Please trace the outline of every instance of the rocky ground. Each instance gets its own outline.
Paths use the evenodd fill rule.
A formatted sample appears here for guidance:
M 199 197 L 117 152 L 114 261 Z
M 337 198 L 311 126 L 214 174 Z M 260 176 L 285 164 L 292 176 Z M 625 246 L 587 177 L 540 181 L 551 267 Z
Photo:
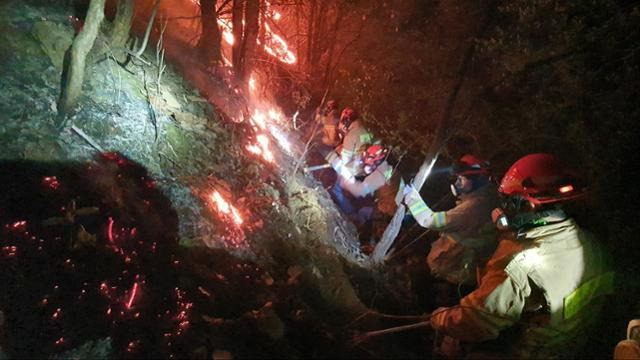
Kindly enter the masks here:
M 159 82 L 154 45 L 143 56 L 149 64 L 134 60 L 124 68 L 109 58 L 91 58 L 78 111 L 62 131 L 54 127 L 63 56 L 75 32 L 67 17 L 73 13 L 55 2 L 12 1 L 0 4 L 0 136 L 2 177 L 5 189 L 0 219 L 4 223 L 2 265 L 13 270 L 2 278 L 7 292 L 0 300 L 0 347 L 7 356 L 70 356 L 115 357 L 132 356 L 220 358 L 232 357 L 423 357 L 430 336 L 417 332 L 356 345 L 351 341 L 355 332 L 390 324 L 366 315 L 370 308 L 401 313 L 421 312 L 402 267 L 371 269 L 360 251 L 354 226 L 343 220 L 321 183 L 292 169 L 304 148 L 284 122 L 278 125 L 293 142 L 290 151 L 278 148 L 271 164 L 246 151 L 247 140 L 256 138 L 253 127 L 228 109 L 244 101 L 232 92 L 227 83 L 204 68 L 192 70 L 208 75 L 204 97 L 169 64 Z M 227 215 L 212 196 L 214 191 L 238 211 Z M 33 256 L 44 249 L 47 257 Z M 148 201 L 157 207 L 144 208 Z

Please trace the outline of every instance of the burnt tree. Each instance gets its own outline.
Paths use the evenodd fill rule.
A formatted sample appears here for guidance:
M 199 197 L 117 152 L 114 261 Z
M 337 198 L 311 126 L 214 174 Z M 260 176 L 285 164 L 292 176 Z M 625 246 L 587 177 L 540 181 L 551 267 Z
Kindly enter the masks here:
M 256 54 L 256 44 L 260 28 L 259 24 L 260 16 L 260 0 L 237 0 L 233 2 L 232 17 L 234 41 L 232 52 L 233 64 L 237 77 L 242 81 L 249 74 L 253 65 Z
M 58 116 L 57 125 L 62 126 L 66 117 L 68 116 L 75 106 L 82 90 L 87 55 L 93 46 L 98 33 L 99 28 L 104 18 L 104 12 L 105 0 L 91 0 L 84 25 L 65 54 L 61 85 L 61 93 L 58 102 Z
M 202 60 L 207 64 L 214 63 L 218 63 L 221 59 L 220 45 L 221 39 L 221 33 L 217 23 L 216 0 L 200 0 L 201 23 L 202 31 L 198 45 L 198 46 Z
M 242 39 L 244 30 L 243 27 L 243 20 L 245 0 L 233 0 L 232 9 L 232 29 L 234 42 L 232 48 L 232 63 L 235 69 L 239 69 L 242 56 L 241 54 L 242 44 Z
M 256 46 L 259 29 L 260 0 L 247 0 L 245 11 L 245 25 L 242 48 L 242 65 L 239 72 L 240 79 L 244 79 L 249 73 L 254 65 L 256 54 Z

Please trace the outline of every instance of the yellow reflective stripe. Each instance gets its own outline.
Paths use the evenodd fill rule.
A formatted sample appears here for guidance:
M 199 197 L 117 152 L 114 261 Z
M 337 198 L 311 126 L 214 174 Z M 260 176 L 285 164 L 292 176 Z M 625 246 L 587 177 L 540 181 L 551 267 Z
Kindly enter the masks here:
M 372 134 L 368 133 L 366 133 L 361 135 L 360 136 L 360 141 L 363 143 L 371 143 L 371 142 L 373 138 Z
M 353 155 L 355 152 L 345 149 L 344 150 L 343 148 L 341 153 L 342 157 L 349 157 L 353 156 Z
M 581 285 L 569 295 L 564 298 L 564 319 L 568 319 L 574 316 L 594 299 L 599 296 L 613 293 L 614 289 L 614 272 L 611 271 L 591 279 Z
M 428 209 L 427 205 L 423 202 L 421 201 L 417 201 L 417 202 L 411 205 L 410 208 L 411 213 L 415 216 L 424 212 Z
M 434 213 L 433 218 L 434 216 L 434 224 L 437 228 L 442 227 L 446 224 L 446 213 L 441 211 L 442 212 L 438 212 Z
M 392 177 L 393 173 L 393 168 L 391 168 L 387 169 L 384 173 L 384 176 L 386 180 L 388 180 Z

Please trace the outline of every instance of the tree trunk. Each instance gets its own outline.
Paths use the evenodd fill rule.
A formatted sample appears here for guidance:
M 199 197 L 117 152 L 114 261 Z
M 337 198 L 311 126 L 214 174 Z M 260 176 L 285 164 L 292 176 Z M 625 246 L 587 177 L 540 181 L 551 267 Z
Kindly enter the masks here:
M 245 8 L 245 29 L 243 39 L 243 44 L 242 57 L 243 55 L 242 67 L 238 73 L 239 77 L 243 82 L 250 73 L 255 61 L 256 53 L 256 42 L 259 30 L 259 24 L 260 2 L 259 0 L 247 0 Z
M 326 88 L 329 86 L 331 77 L 331 70 L 333 67 L 333 58 L 335 53 L 335 49 L 337 41 L 338 30 L 342 22 L 343 14 L 342 8 L 338 5 L 336 7 L 336 15 L 334 23 L 332 28 L 327 31 L 331 31 L 331 34 L 328 43 L 327 42 L 328 52 L 327 61 L 324 73 L 322 77 L 323 81 L 323 85 L 322 88 Z
M 243 54 L 242 53 L 243 33 L 244 31 L 243 26 L 244 4 L 245 0 L 233 0 L 232 13 L 232 22 L 234 42 L 232 48 L 232 61 L 234 68 L 236 71 L 242 67 Z
M 83 29 L 79 32 L 65 56 L 65 63 L 63 69 L 61 85 L 61 93 L 58 102 L 58 126 L 63 125 L 65 119 L 73 109 L 82 90 L 82 85 L 84 77 L 86 58 L 94 43 L 97 36 L 100 25 L 104 18 L 104 12 L 105 0 L 91 0 Z
M 216 0 L 200 0 L 201 21 L 202 27 L 202 31 L 198 46 L 202 58 L 205 64 L 216 63 L 221 61 L 220 43 L 221 41 L 221 33 L 217 23 L 216 4 Z
M 311 73 L 313 65 L 312 59 L 313 55 L 313 51 L 314 43 L 313 41 L 314 37 L 314 26 L 316 15 L 316 0 L 310 0 L 310 8 L 308 21 L 307 26 L 307 73 Z
M 109 41 L 111 49 L 116 52 L 115 56 L 118 58 L 124 54 L 124 49 L 129 36 L 133 17 L 134 7 L 134 0 L 119 0 L 117 10 L 116 16 L 113 22 L 109 35 Z

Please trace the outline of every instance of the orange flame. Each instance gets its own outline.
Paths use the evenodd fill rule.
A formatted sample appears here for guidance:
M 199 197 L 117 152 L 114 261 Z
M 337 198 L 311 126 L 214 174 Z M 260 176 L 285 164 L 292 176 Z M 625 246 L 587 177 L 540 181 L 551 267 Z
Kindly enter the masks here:
M 267 35 L 264 46 L 258 39 L 257 44 L 262 46 L 266 52 L 280 61 L 289 64 L 297 63 L 297 58 L 293 52 L 289 48 L 285 40 L 271 29 L 267 23 L 264 23 L 264 27 Z M 216 23 L 221 27 L 222 37 L 227 44 L 233 46 L 235 42 L 235 39 L 233 35 L 233 26 L 231 22 L 228 18 L 218 18 Z M 266 9 L 266 17 L 274 21 L 278 21 L 282 18 L 282 14 L 278 11 Z M 271 6 L 267 3 L 267 7 Z
M 214 191 L 211 196 L 211 200 L 215 203 L 217 207 L 220 212 L 227 215 L 231 215 L 235 223 L 238 225 L 243 224 L 243 220 L 236 208 L 234 207 L 221 196 L 218 191 Z

